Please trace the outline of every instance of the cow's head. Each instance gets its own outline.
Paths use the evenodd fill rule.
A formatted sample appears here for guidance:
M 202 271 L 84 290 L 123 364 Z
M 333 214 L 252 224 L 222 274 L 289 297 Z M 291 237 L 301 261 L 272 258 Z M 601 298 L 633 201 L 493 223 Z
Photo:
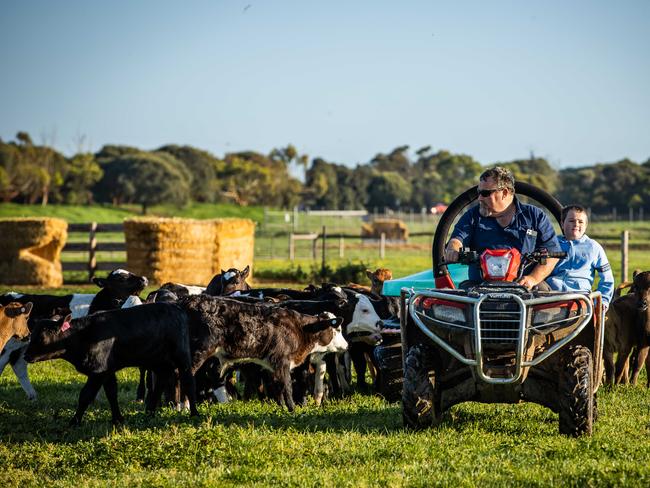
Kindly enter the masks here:
M 348 345 L 343 335 L 341 326 L 343 322 L 343 318 L 337 317 L 333 314 L 328 312 L 323 312 L 317 316 L 316 320 L 304 326 L 304 331 L 309 334 L 313 334 L 315 339 L 315 343 L 309 354 L 314 354 L 319 353 L 323 354 L 332 352 L 337 353 L 346 352 Z
M 382 295 L 383 283 L 386 281 L 392 279 L 392 273 L 389 269 L 383 268 L 379 268 L 372 272 L 366 269 L 366 276 L 370 279 L 371 283 L 371 291 L 378 295 Z
M 30 334 L 27 321 L 34 305 L 30 302 L 23 304 L 16 302 L 10 302 L 10 303 L 0 308 L 0 322 L 2 323 L 2 327 L 6 327 L 9 331 L 6 338 L 14 337 L 18 339 L 22 339 L 26 337 Z M 5 344 L 0 344 L 0 350 L 4 345 Z
M 231 268 L 226 271 L 222 270 L 220 274 L 214 276 L 207 288 L 205 293 L 214 296 L 224 296 L 229 295 L 237 291 L 243 291 L 250 290 L 250 286 L 246 283 L 246 279 L 248 276 L 251 268 L 247 265 L 243 270 L 239 270 L 236 268 Z
M 148 278 L 136 275 L 124 269 L 117 269 L 110 272 L 106 278 L 94 278 L 93 281 L 96 285 L 110 293 L 110 295 L 117 299 L 124 300 L 132 295 L 139 295 L 148 284 Z
M 369 298 L 362 294 L 353 292 L 348 303 L 353 307 L 350 321 L 346 326 L 346 336 L 350 342 L 365 342 L 372 345 L 378 345 L 381 341 L 381 320 Z
M 63 318 L 57 317 L 50 319 L 38 319 L 32 329 L 30 340 L 27 348 L 25 352 L 25 360 L 28 362 L 35 362 L 58 358 L 62 356 L 66 351 L 66 341 L 74 331 L 74 322 L 69 314 Z

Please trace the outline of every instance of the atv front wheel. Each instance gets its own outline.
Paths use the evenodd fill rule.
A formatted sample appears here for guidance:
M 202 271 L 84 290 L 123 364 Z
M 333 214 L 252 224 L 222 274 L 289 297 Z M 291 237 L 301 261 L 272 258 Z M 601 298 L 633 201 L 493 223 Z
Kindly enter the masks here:
M 593 426 L 594 414 L 593 371 L 593 364 L 591 352 L 586 346 L 569 346 L 563 355 L 558 391 L 560 397 L 559 424 L 560 433 L 576 437 L 584 434 L 591 435 Z
M 433 365 L 433 355 L 435 351 L 422 345 L 414 345 L 408 351 L 405 359 L 404 378 L 402 389 L 402 409 L 404 426 L 416 430 L 424 429 L 439 423 L 441 418 L 440 405 L 435 385 L 435 378 L 430 375 Z

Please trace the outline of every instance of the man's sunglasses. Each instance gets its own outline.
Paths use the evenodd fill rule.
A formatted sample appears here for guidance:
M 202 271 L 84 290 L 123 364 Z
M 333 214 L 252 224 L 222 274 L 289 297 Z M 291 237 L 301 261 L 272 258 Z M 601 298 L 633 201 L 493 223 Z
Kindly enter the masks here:
M 477 189 L 478 196 L 479 195 L 483 197 L 488 197 L 493 193 L 497 191 L 503 190 L 503 188 L 496 188 L 494 189 L 485 189 L 481 190 Z

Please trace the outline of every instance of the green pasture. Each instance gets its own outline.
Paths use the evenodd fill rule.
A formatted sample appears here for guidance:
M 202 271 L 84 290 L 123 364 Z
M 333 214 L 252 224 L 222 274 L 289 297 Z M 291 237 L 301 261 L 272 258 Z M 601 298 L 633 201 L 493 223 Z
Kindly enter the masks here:
M 320 408 L 310 404 L 290 414 L 272 403 L 258 401 L 200 405 L 198 419 L 165 407 L 154 418 L 144 414 L 142 405 L 133 402 L 138 377 L 135 368 L 119 372 L 119 401 L 127 423 L 114 429 L 103 392 L 89 409 L 80 428 L 68 428 L 84 378 L 62 359 L 30 365 L 30 374 L 40 399 L 29 403 L 10 370 L 0 376 L 0 487 L 42 486 L 55 487 L 104 486 L 445 486 L 647 486 L 650 482 L 650 390 L 640 386 L 601 390 L 598 395 L 600 417 L 591 437 L 575 439 L 559 435 L 557 414 L 534 404 L 507 405 L 463 404 L 451 408 L 439 427 L 416 433 L 402 429 L 400 403 L 388 403 L 378 397 L 356 394 L 348 398 L 329 402 Z
M 224 405 L 200 405 L 200 419 L 165 408 L 152 418 L 144 414 L 142 405 L 134 403 L 137 375 L 135 368 L 119 372 L 119 401 L 127 423 L 115 429 L 111 424 L 108 406 L 103 393 L 89 409 L 81 427 L 68 428 L 84 378 L 62 359 L 30 365 L 30 376 L 40 399 L 29 403 L 9 367 L 0 378 L 0 487 L 38 486 L 61 487 L 96 486 L 450 486 L 650 486 L 650 391 L 643 386 L 603 389 L 598 393 L 599 417 L 592 437 L 574 439 L 558 435 L 558 416 L 538 405 L 489 405 L 468 403 L 452 407 L 439 427 L 418 434 L 402 429 L 400 403 L 390 404 L 377 397 L 357 394 L 345 399 L 327 402 L 322 408 L 311 404 L 290 414 L 269 402 L 235 402 Z M 388 243 L 384 259 L 380 258 L 378 244 L 347 238 L 343 258 L 336 238 L 328 241 L 326 253 L 328 266 L 335 267 L 351 262 L 363 262 L 369 267 L 388 267 L 399 277 L 430 267 L 430 236 L 413 237 L 405 247 Z M 292 266 L 307 269 L 320 266 L 322 251 L 318 244 L 316 260 L 311 257 L 311 243 L 300 243 L 293 263 L 289 261 L 287 231 L 269 226 L 256 237 L 255 273 L 282 271 Z M 618 282 L 621 268 L 618 240 L 623 229 L 631 230 L 630 268 L 650 269 L 650 253 L 643 249 L 650 240 L 650 223 L 593 223 L 589 234 L 604 242 Z M 60 216 L 72 222 L 117 222 L 133 213 L 118 209 L 71 207 L 48 206 L 42 215 Z M 94 292 L 94 285 L 67 285 L 56 290 L 19 286 L 21 291 L 48 293 Z M 37 207 L 2 206 L 0 217 L 17 216 L 19 211 L 38 216 Z M 124 260 L 124 253 L 101 253 L 99 260 Z M 193 217 L 200 217 L 199 208 L 212 218 L 210 206 L 197 206 Z M 257 208 L 258 229 L 264 226 L 264 210 Z M 100 240 L 120 240 L 120 234 L 99 236 Z M 300 288 L 307 283 L 293 281 L 281 284 Z M 85 241 L 88 235 L 78 234 L 70 239 Z M 66 259 L 86 259 L 82 255 L 66 255 Z M 281 283 L 257 279 L 257 283 L 275 285 Z M 16 287 L 0 286 L 1 293 Z

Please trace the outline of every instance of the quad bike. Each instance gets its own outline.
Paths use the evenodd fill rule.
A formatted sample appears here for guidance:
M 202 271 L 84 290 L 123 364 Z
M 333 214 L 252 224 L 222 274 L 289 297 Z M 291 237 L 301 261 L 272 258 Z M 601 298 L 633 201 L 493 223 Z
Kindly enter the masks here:
M 467 401 L 491 403 L 514 403 L 529 401 L 545 406 L 558 413 L 560 433 L 571 435 L 591 435 L 596 414 L 596 394 L 602 374 L 602 354 L 604 335 L 604 323 L 600 292 L 532 292 L 516 282 L 526 266 L 544 262 L 547 258 L 560 256 L 538 251 L 521 256 L 516 249 L 484 251 L 480 256 L 472 251 L 460 253 L 460 261 L 466 264 L 480 262 L 484 281 L 457 289 L 443 258 L 444 246 L 454 219 L 477 198 L 475 186 L 460 195 L 443 214 L 435 233 L 432 252 L 435 288 L 402 287 L 400 295 L 401 306 L 400 321 L 403 422 L 407 428 L 422 429 L 438 424 L 443 413 L 453 405 Z M 549 210 L 559 222 L 561 206 L 551 195 L 531 185 L 518 182 L 516 192 L 534 199 Z M 395 376 L 395 360 L 381 373 L 386 377 Z M 375 356 L 387 355 L 386 351 L 379 350 Z M 388 391 L 394 396 L 394 385 Z

